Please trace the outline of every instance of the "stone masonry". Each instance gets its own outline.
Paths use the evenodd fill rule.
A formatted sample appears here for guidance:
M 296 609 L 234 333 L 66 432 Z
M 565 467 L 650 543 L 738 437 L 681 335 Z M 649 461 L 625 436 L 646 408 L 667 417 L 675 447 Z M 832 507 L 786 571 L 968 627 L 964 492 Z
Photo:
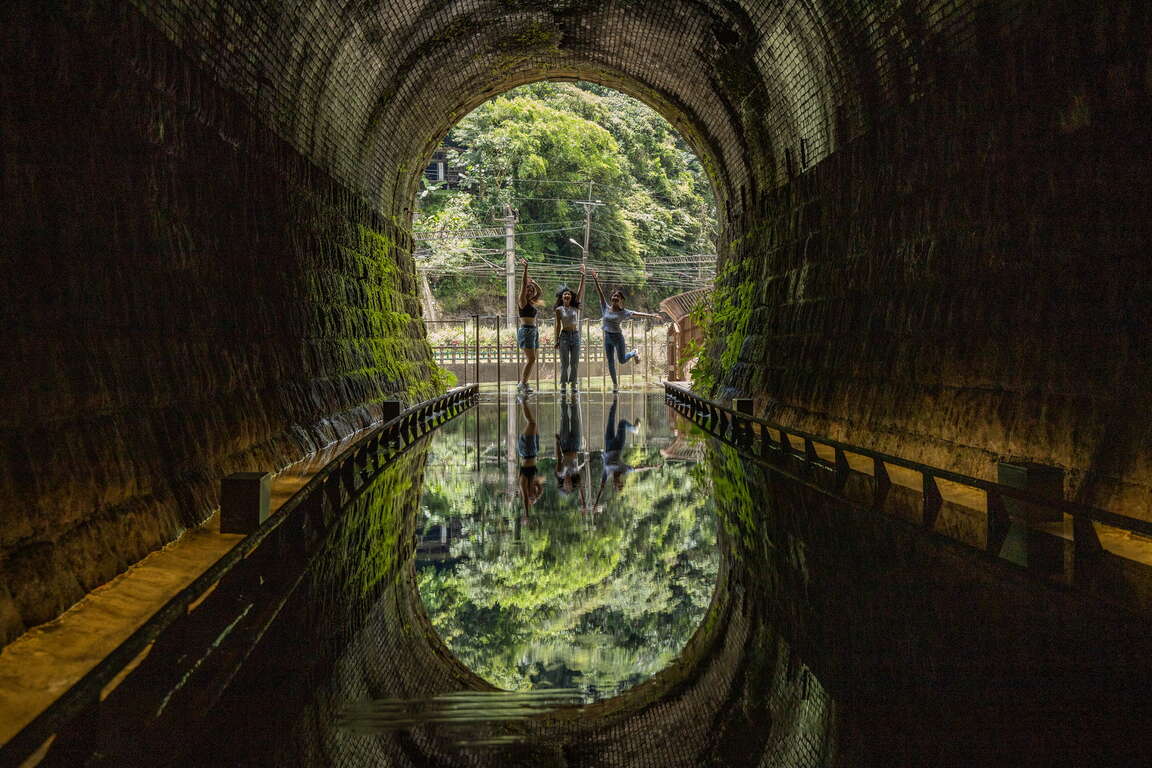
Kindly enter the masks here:
M 754 394 L 761 410 L 798 426 L 986 477 L 999 457 L 1034 459 L 1067 468 L 1070 496 L 1145 517 L 1150 483 L 1147 353 L 1150 13 L 1147 3 L 1058 0 L 391 0 L 13 0 L 0 7 L 0 139 L 5 275 L 0 294 L 9 341 L 0 366 L 5 401 L 0 478 L 0 641 L 56 614 L 79 596 L 209 514 L 222 473 L 280 465 L 372 419 L 374 405 L 387 396 L 421 397 L 441 386 L 423 341 L 410 254 L 410 208 L 422 167 L 443 135 L 467 111 L 506 88 L 544 78 L 583 78 L 618 88 L 653 105 L 681 130 L 711 174 L 720 210 L 722 271 L 711 346 L 716 392 Z

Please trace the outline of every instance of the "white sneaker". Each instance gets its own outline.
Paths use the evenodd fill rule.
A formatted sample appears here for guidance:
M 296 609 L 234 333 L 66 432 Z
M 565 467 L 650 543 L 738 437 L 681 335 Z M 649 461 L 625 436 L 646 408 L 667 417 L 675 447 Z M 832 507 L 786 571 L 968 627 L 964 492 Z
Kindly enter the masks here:
M 637 350 L 633 349 L 631 352 L 633 362 L 640 364 L 640 358 L 639 354 Z

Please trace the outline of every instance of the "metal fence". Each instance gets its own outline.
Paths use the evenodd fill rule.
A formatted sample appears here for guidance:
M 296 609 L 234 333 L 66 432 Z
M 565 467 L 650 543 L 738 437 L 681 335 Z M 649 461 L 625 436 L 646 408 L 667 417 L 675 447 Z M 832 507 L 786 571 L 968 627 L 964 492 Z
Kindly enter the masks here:
M 683 386 L 665 381 L 666 404 L 717 438 L 737 448 L 741 453 L 804 484 L 841 497 L 857 505 L 892 514 L 894 489 L 899 476 L 899 485 L 914 492 L 912 509 L 905 503 L 900 515 L 928 530 L 979 548 L 994 557 L 1010 560 L 1034 570 L 1035 563 L 1008 555 L 1005 544 L 1013 530 L 1034 543 L 1038 537 L 1056 545 L 1049 561 L 1051 577 L 1080 585 L 1091 584 L 1107 548 L 1102 545 L 1097 524 L 1127 534 L 1152 538 L 1152 523 L 1066 500 L 1044 496 L 1023 489 L 975 478 L 795 429 L 750 415 L 751 400 L 735 401 L 741 408 L 733 409 L 696 395 Z M 944 524 L 945 514 L 958 508 L 984 528 L 979 536 L 963 535 L 972 529 Z M 1134 574 L 1129 586 L 1146 583 L 1146 574 Z M 1116 599 L 1123 597 L 1124 588 L 1103 596 Z M 1064 564 L 1065 543 L 1070 551 L 1070 563 Z M 1036 519 L 1060 521 L 1054 524 L 1036 524 Z M 1115 553 L 1121 559 L 1131 559 L 1124 553 Z M 1144 561 L 1130 560 L 1135 565 Z
M 459 383 L 480 383 L 500 385 L 517 381 L 525 359 L 516 342 L 516 330 L 509 327 L 504 316 L 474 315 L 465 319 L 425 321 L 429 341 L 436 362 L 457 376 Z M 625 327 L 625 336 L 629 347 L 639 351 L 640 363 L 616 364 L 621 384 L 629 387 L 655 385 L 668 378 L 672 361 L 669 357 L 669 324 L 637 319 Z M 608 376 L 607 360 L 599 321 L 584 317 L 581 322 L 581 346 L 578 370 L 579 382 L 584 389 L 592 389 Z M 540 322 L 540 345 L 532 378 L 538 390 L 541 383 L 558 388 L 560 372 L 559 353 L 555 345 L 555 330 L 551 322 Z
M 317 546 L 347 508 L 393 460 L 419 442 L 426 434 L 472 407 L 478 401 L 478 386 L 461 387 L 409 408 L 385 423 L 371 428 L 318 472 L 273 515 L 167 603 L 110 654 L 4 745 L 0 746 L 0 768 L 35 764 L 41 756 L 45 765 L 82 765 L 104 750 L 134 749 L 137 754 L 149 754 L 148 739 L 179 732 L 184 722 L 197 717 L 212 706 L 302 578 L 309 562 L 308 553 Z M 104 754 L 108 764 L 122 764 Z

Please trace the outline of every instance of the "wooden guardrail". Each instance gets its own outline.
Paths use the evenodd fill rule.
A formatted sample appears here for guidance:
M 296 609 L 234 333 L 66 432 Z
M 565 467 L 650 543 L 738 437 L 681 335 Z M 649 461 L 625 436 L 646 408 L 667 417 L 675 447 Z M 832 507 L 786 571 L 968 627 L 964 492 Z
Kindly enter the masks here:
M 948 481 L 984 494 L 986 501 L 986 550 L 992 554 L 998 554 L 1012 523 L 1006 499 L 1068 515 L 1072 518 L 1074 551 L 1078 562 L 1096 556 L 1102 548 L 1093 522 L 1146 536 L 1152 536 L 1152 523 L 1069 501 L 1041 496 L 1028 491 L 968 476 L 806 432 L 740 412 L 699 396 L 679 384 L 664 382 L 666 401 L 671 408 L 700 426 L 713 436 L 758 459 L 767 460 L 792 459 L 809 468 L 820 468 L 833 473 L 835 490 L 842 490 L 851 472 L 848 453 L 870 461 L 874 480 L 872 506 L 881 509 L 892 484 L 887 467 L 900 467 L 920 475 L 922 496 L 921 523 L 927 529 L 933 528 L 944 503 L 937 481 Z M 831 449 L 831 461 L 819 457 L 818 445 Z
M 306 573 L 311 554 L 345 509 L 390 463 L 430 432 L 478 402 L 478 386 L 461 387 L 409 408 L 387 422 L 371 428 L 312 477 L 279 510 L 164 605 L 152 617 L 0 749 L 0 768 L 23 766 L 33 755 L 44 754 L 43 765 L 81 765 L 101 750 L 102 741 L 122 744 L 144 756 L 148 755 L 150 732 L 179 731 L 181 720 L 211 707 Z

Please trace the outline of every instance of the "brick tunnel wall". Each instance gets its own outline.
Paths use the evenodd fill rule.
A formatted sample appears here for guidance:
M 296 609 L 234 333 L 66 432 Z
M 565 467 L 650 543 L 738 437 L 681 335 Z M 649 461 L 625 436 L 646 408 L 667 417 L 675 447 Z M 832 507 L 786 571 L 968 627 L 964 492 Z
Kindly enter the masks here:
M 4 21 L 2 110 L 5 250 L 21 258 L 0 283 L 7 340 L 2 362 L 4 456 L 0 468 L 0 645 L 31 625 L 51 619 L 75 600 L 207 516 L 215 505 L 220 476 L 237 470 L 274 469 L 375 419 L 377 403 L 391 397 L 423 399 L 440 385 L 425 341 L 405 232 L 254 119 L 241 100 L 214 84 L 193 61 L 127 8 L 108 12 L 98 3 L 76 18 L 45 6 Z
M 762 198 L 730 243 L 730 273 L 717 303 L 728 307 L 714 351 L 735 363 L 720 383 L 723 392 L 757 394 L 759 410 L 786 424 L 992 480 L 998 458 L 1035 460 L 1067 469 L 1067 496 L 1148 519 L 1152 470 L 1148 340 L 1152 241 L 1149 97 L 1152 78 L 1147 42 L 1152 36 L 1147 5 L 1122 3 L 1051 3 L 977 14 L 965 48 L 946 48 L 941 37 L 912 40 L 921 82 L 879 113 L 874 127 Z
M 0 494 L 8 507 L 0 524 L 0 639 L 42 620 L 209 511 L 217 478 L 228 470 L 276 465 L 370 418 L 374 402 L 391 394 L 424 395 L 436 387 L 414 297 L 408 226 L 423 163 L 452 123 L 482 101 L 514 85 L 551 77 L 592 79 L 646 100 L 682 131 L 711 175 L 724 229 L 714 359 L 720 361 L 719 391 L 753 393 L 772 416 L 818 431 L 987 477 L 997 456 L 1036 459 L 1069 467 L 1073 494 L 1140 515 L 1149 490 L 1146 345 L 1148 141 L 1148 8 L 1131 0 L 1102 4 L 1032 0 L 746 0 L 716 3 L 687 0 L 305 0 L 291 4 L 261 0 L 23 0 L 2 6 L 3 215 L 11 279 L 0 284 L 10 341 L 0 372 L 6 398 Z

